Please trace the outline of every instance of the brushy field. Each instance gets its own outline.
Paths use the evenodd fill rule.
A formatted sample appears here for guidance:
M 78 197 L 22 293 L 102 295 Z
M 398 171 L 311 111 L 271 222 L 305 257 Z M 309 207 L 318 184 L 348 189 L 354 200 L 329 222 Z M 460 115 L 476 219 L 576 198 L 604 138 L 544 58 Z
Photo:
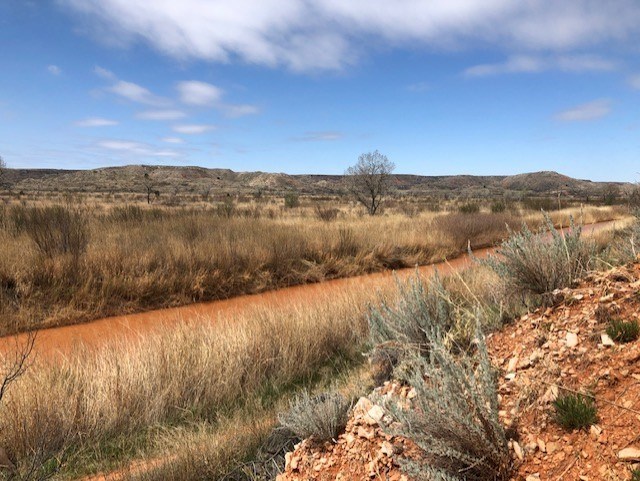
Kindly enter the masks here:
M 240 317 L 223 318 L 182 325 L 134 342 L 108 346 L 97 352 L 78 351 L 54 366 L 36 360 L 24 376 L 11 385 L 0 408 L 0 444 L 22 479 L 37 479 L 48 472 L 62 479 L 72 479 L 98 470 L 114 468 L 133 459 L 142 460 L 125 476 L 129 479 L 222 479 L 234 471 L 234 479 L 263 479 L 250 462 L 273 436 L 277 411 L 286 408 L 286 401 L 301 388 L 326 387 L 337 378 L 350 395 L 366 394 L 374 381 L 362 368 L 373 342 L 399 342 L 421 347 L 423 328 L 434 322 L 446 327 L 446 343 L 464 349 L 476 334 L 476 312 L 482 312 L 482 329 L 494 329 L 529 307 L 522 300 L 533 303 L 544 300 L 533 284 L 519 284 L 513 279 L 523 279 L 519 254 L 539 245 L 523 237 L 502 245 L 518 262 L 506 267 L 506 274 L 485 263 L 450 277 L 428 281 L 416 291 L 389 284 L 378 292 L 363 289 L 318 299 L 311 305 L 291 305 L 279 312 L 255 310 Z M 545 265 L 530 265 L 545 275 L 553 275 L 564 266 L 574 273 L 573 252 L 584 252 L 584 244 L 577 240 L 555 238 L 550 251 L 558 254 L 544 258 Z M 597 253 L 605 261 L 625 260 L 610 249 Z M 598 240 L 602 247 L 612 243 L 612 235 L 601 233 Z M 406 320 L 427 322 L 413 330 Z M 596 267 L 596 259 L 591 259 L 580 270 Z M 25 475 L 33 465 L 39 466 L 32 478 Z M 426 337 L 427 346 L 441 337 Z
M 276 208 L 250 204 L 242 208 L 228 201 L 213 207 L 171 208 L 68 203 L 61 204 L 41 203 L 0 206 L 0 335 L 51 326 L 77 323 L 107 316 L 220 299 L 282 287 L 362 274 L 392 268 L 410 267 L 450 258 L 466 250 L 468 243 L 474 248 L 495 243 L 507 236 L 507 224 L 516 229 L 525 221 L 534 229 L 540 224 L 542 216 L 536 211 L 517 209 L 492 213 L 488 207 L 468 213 L 458 206 L 452 213 L 397 209 L 375 217 L 362 216 L 351 206 L 333 207 L 316 203 L 315 207 Z M 626 214 L 621 207 L 591 207 L 559 210 L 551 214 L 555 224 L 568 225 L 570 214 L 585 223 L 619 218 Z

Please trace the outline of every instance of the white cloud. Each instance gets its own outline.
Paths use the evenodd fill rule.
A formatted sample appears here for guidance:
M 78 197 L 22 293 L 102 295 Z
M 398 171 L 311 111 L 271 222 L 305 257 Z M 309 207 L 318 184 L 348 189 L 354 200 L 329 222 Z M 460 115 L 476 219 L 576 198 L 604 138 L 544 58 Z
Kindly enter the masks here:
M 53 75 L 56 76 L 57 76 L 61 75 L 62 71 L 61 68 L 56 65 L 48 65 L 47 68 L 48 72 Z
M 167 105 L 169 101 L 153 94 L 147 89 L 137 84 L 121 80 L 118 80 L 115 84 L 107 89 L 109 91 L 121 97 L 134 102 L 156 106 L 162 106 Z
M 586 121 L 598 119 L 608 115 L 611 111 L 611 102 L 607 99 L 594 100 L 594 101 L 579 105 L 569 109 L 557 113 L 555 117 L 557 120 L 569 122 L 578 121 Z
M 550 70 L 558 70 L 568 72 L 603 71 L 608 71 L 616 68 L 615 62 L 591 55 L 560 56 L 544 58 L 546 57 L 525 55 L 510 56 L 504 63 L 476 65 L 465 70 L 465 76 L 475 77 L 514 73 L 535 73 Z
M 418 83 L 411 84 L 406 87 L 408 91 L 415 92 L 424 92 L 430 89 L 430 85 L 426 82 L 416 82 Z
M 302 142 L 332 141 L 338 140 L 344 138 L 344 133 L 339 131 L 310 131 L 304 133 L 304 135 L 297 137 L 292 138 L 292 140 Z
M 178 137 L 165 137 L 161 139 L 164 142 L 174 144 L 180 144 L 184 143 L 184 140 Z
M 636 74 L 629 77 L 628 80 L 629 85 L 634 89 L 640 90 L 640 74 Z
M 179 93 L 181 101 L 186 104 L 198 106 L 213 106 L 219 101 L 223 94 L 223 91 L 219 88 L 209 83 L 198 81 L 184 81 L 177 84 L 177 89 Z
M 117 121 L 104 118 L 96 117 L 92 117 L 90 118 L 84 119 L 76 122 L 75 125 L 79 127 L 99 127 L 112 126 L 119 125 Z
M 179 110 L 150 110 L 148 111 L 139 112 L 136 116 L 136 118 L 144 120 L 155 120 L 159 121 L 170 120 L 175 120 L 180 119 L 186 117 L 186 113 Z
M 200 134 L 216 129 L 216 127 L 212 125 L 198 124 L 188 124 L 186 125 L 179 125 L 173 126 L 173 130 L 176 132 L 189 135 Z
M 260 110 L 257 106 L 245 104 L 240 104 L 236 105 L 231 104 L 220 106 L 220 109 L 224 112 L 226 116 L 234 118 L 250 115 L 259 114 Z
M 273 67 L 283 65 L 293 70 L 339 69 L 353 62 L 363 51 L 380 42 L 397 47 L 410 46 L 430 49 L 463 48 L 492 45 L 505 52 L 527 52 L 544 51 L 565 53 L 601 45 L 611 46 L 615 42 L 637 43 L 640 32 L 640 3 L 635 0 L 576 0 L 561 2 L 554 0 L 515 1 L 511 0 L 455 0 L 441 1 L 409 0 L 263 0 L 259 2 L 252 0 L 182 0 L 178 2 L 150 0 L 125 1 L 121 0 L 58 0 L 64 5 L 95 22 L 101 35 L 106 31 L 125 42 L 144 41 L 163 53 L 178 58 L 191 58 L 225 62 L 236 60 Z
M 135 141 L 112 139 L 103 139 L 105 140 L 98 141 L 96 145 L 100 148 L 125 154 L 150 157 L 174 157 L 181 156 L 179 152 L 172 150 L 157 150 L 148 144 Z
M 116 80 L 116 77 L 114 73 L 109 70 L 106 69 L 96 65 L 93 70 L 94 73 L 100 77 L 104 79 L 111 80 Z

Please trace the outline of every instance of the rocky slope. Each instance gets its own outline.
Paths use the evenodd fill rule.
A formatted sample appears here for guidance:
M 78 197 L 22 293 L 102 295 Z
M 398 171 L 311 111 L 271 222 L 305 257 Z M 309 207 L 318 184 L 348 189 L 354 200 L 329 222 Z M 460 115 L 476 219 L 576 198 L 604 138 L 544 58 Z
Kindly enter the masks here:
M 227 169 L 211 169 L 199 167 L 152 166 L 130 165 L 130 166 L 101 168 L 92 170 L 8 169 L 2 180 L 2 186 L 16 192 L 49 192 L 62 191 L 85 192 L 143 192 L 144 173 L 148 174 L 154 189 L 164 193 L 175 193 L 201 195 L 220 192 L 254 194 L 260 191 L 279 193 L 293 190 L 305 194 L 333 195 L 343 191 L 342 175 L 291 175 L 280 173 L 248 172 L 237 172 Z M 561 191 L 564 196 L 587 197 L 600 196 L 611 189 L 625 188 L 625 183 L 606 183 L 575 179 L 553 172 L 537 172 L 510 176 L 475 176 L 465 175 L 441 176 L 395 175 L 394 187 L 399 192 L 429 195 L 462 194 L 475 197 L 492 196 L 507 194 L 554 195 Z
M 509 443 L 513 460 L 513 480 L 524 481 L 549 480 L 630 480 L 632 470 L 640 468 L 640 339 L 627 343 L 614 342 L 604 331 L 612 319 L 632 320 L 640 318 L 640 263 L 590 275 L 572 288 L 554 292 L 555 306 L 530 313 L 489 337 L 488 344 L 493 363 L 500 371 L 499 391 L 500 417 L 511 438 Z M 307 440 L 300 444 L 293 453 L 288 454 L 285 472 L 279 477 L 279 481 L 318 479 L 374 479 L 393 480 L 410 479 L 400 470 L 399 461 L 402 456 L 420 456 L 420 451 L 409 441 L 384 434 L 385 414 L 382 408 L 362 397 L 355 408 L 346 430 L 335 442 L 318 446 Z M 596 399 L 598 422 L 589 428 L 571 431 L 561 427 L 556 421 L 553 403 L 559 392 L 587 392 Z M 409 403 L 415 394 L 409 388 L 387 383 L 378 393 Z

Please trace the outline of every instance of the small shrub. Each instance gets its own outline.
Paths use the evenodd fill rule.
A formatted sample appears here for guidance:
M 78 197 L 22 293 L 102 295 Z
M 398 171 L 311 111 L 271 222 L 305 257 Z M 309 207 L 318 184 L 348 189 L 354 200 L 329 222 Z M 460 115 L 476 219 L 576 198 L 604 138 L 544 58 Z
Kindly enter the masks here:
M 236 208 L 233 199 L 230 197 L 226 197 L 222 203 L 217 205 L 216 210 L 217 215 L 220 217 L 230 218 L 233 217 Z
M 598 322 L 603 323 L 608 323 L 612 321 L 612 315 L 610 310 L 606 305 L 599 304 L 595 311 L 595 317 Z
M 625 321 L 618 319 L 612 319 L 606 329 L 607 333 L 612 340 L 619 342 L 626 343 L 635 341 L 640 335 L 640 325 L 637 320 Z
M 478 203 L 473 202 L 469 202 L 464 204 L 463 204 L 458 207 L 458 211 L 463 214 L 472 214 L 479 213 L 480 209 L 480 207 Z
M 505 212 L 506 208 L 506 206 L 505 202 L 501 201 L 496 201 L 491 204 L 491 205 L 490 209 L 492 213 L 501 213 Z
M 288 429 L 301 439 L 311 438 L 318 442 L 329 441 L 336 438 L 344 429 L 348 420 L 351 404 L 345 397 L 338 393 L 325 393 L 312 397 L 306 390 L 291 402 L 288 411 L 279 415 L 279 421 L 283 427 Z
M 340 210 L 336 208 L 323 207 L 319 204 L 315 206 L 315 214 L 318 219 L 327 222 L 335 220 L 338 216 Z
M 554 406 L 556 410 L 556 419 L 559 424 L 568 430 L 577 429 L 589 427 L 597 422 L 597 409 L 593 398 L 581 394 L 567 393 L 558 397 L 554 402 Z
M 492 256 L 482 262 L 491 268 L 517 290 L 542 295 L 567 286 L 574 280 L 582 276 L 588 269 L 596 253 L 595 243 L 591 240 L 584 240 L 581 236 L 581 228 L 575 226 L 572 219 L 569 231 L 563 233 L 555 229 L 549 216 L 545 214 L 546 228 L 534 235 L 525 225 L 520 233 L 512 234 L 510 238 L 503 243 L 497 252 L 497 256 Z
M 26 209 L 23 227 L 26 233 L 36 245 L 38 249 L 44 256 L 52 258 L 57 255 L 70 254 L 76 259 L 85 252 L 89 242 L 89 233 L 83 213 L 79 209 L 57 205 L 48 207 L 35 207 Z
M 634 469 L 631 473 L 631 481 L 640 481 L 640 469 Z
M 298 194 L 296 193 L 291 192 L 284 195 L 284 204 L 285 208 L 294 208 L 299 207 L 300 203 Z

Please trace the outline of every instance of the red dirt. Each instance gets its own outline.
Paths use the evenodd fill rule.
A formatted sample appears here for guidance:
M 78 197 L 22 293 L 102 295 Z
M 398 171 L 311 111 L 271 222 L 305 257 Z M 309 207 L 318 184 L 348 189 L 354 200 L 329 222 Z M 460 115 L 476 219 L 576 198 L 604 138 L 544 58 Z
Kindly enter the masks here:
M 493 362 L 501 371 L 498 389 L 501 422 L 518 435 L 509 442 L 514 466 L 512 481 L 583 480 L 625 481 L 631 479 L 631 470 L 640 468 L 640 339 L 627 343 L 613 343 L 603 337 L 610 318 L 626 320 L 640 319 L 640 262 L 603 273 L 593 273 L 572 289 L 568 288 L 554 293 L 555 307 L 537 309 L 489 337 L 488 346 Z M 287 468 L 278 481 L 329 479 L 324 473 L 343 473 L 342 480 L 399 479 L 398 455 L 367 457 L 371 453 L 376 454 L 388 436 L 376 426 L 373 435 L 357 442 L 354 449 L 344 449 L 354 434 L 354 426 L 367 425 L 369 415 L 355 412 L 345 434 L 340 436 L 335 445 L 318 447 L 304 441 L 287 458 Z M 556 422 L 553 401 L 562 390 L 586 393 L 595 397 L 598 416 L 597 424 L 587 429 L 567 430 Z M 387 383 L 381 391 L 399 390 L 397 384 Z M 407 445 L 411 440 L 394 438 L 392 442 Z M 376 419 L 386 420 L 380 407 Z M 400 391 L 399 399 L 412 397 Z M 416 457 L 415 451 L 408 451 L 409 457 Z M 625 452 L 630 459 L 622 459 Z

